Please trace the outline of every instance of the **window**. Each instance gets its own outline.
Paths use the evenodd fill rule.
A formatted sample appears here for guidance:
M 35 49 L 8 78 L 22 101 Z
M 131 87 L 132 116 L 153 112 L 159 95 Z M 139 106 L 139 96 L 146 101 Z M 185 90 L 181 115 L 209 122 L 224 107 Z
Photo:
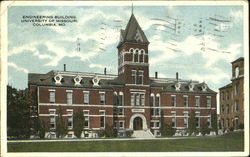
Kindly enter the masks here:
M 100 104 L 103 105 L 105 104 L 105 93 L 101 92 L 103 93 L 99 93 L 100 100 Z
M 174 95 L 175 96 L 171 96 L 171 104 L 172 106 L 176 106 L 176 96 Z
M 188 96 L 184 96 L 183 99 L 184 97 L 184 107 L 188 107 Z
M 73 111 L 67 111 L 68 123 L 68 129 L 73 129 Z
M 124 109 L 122 108 L 118 108 L 118 115 L 124 115 Z
M 100 117 L 100 128 L 105 128 L 105 111 L 101 111 L 103 110 L 99 111 Z
M 150 106 L 154 106 L 154 100 L 155 102 L 154 97 L 154 96 L 155 95 L 151 94 L 150 99 Z
M 233 114 L 234 110 L 234 106 L 235 105 L 231 104 L 231 111 Z
M 152 128 L 159 128 L 160 126 L 160 122 L 158 121 L 153 120 L 155 121 L 151 121 L 150 126 Z
M 236 96 L 240 94 L 239 88 L 239 84 L 237 84 L 239 83 L 235 84 L 235 94 Z
M 84 104 L 89 104 L 89 93 L 87 92 L 82 93 L 84 94 Z
M 155 104 L 155 106 L 159 106 L 160 104 L 160 95 L 156 95 Z
M 229 105 L 228 103 L 226 107 L 227 113 L 229 113 Z
M 138 94 L 136 94 L 136 106 L 139 106 L 140 104 L 140 95 Z
M 196 112 L 198 113 L 195 113 L 196 124 L 196 128 L 199 128 L 200 126 L 200 113 Z
M 150 110 L 150 115 L 153 116 L 154 116 L 154 109 L 152 107 Z
M 225 113 L 224 112 L 225 108 L 224 110 L 224 105 L 222 105 L 221 108 L 221 113 Z
M 67 92 L 67 104 L 70 105 L 72 104 L 72 92 Z
M 50 103 L 55 103 L 55 91 L 50 91 L 49 93 L 49 97 Z
M 224 100 L 224 92 L 221 92 L 221 99 Z
M 143 93 L 141 96 L 141 105 L 144 106 L 145 104 L 145 95 Z
M 211 125 L 211 114 L 207 119 L 207 125 L 210 129 Z
M 56 127 L 56 114 L 55 116 L 56 110 L 49 110 L 50 120 L 50 129 L 55 129 Z
M 134 105 L 135 94 L 131 94 L 131 106 L 135 106 Z
M 239 76 L 239 67 L 236 67 L 235 70 L 235 77 L 238 78 Z
M 136 70 L 132 70 L 132 84 L 136 84 Z
M 239 101 L 237 99 L 235 102 L 235 111 L 238 112 L 240 107 Z
M 160 110 L 161 109 L 157 108 L 153 110 L 156 110 L 154 112 L 154 116 L 160 116 Z
M 134 62 L 138 62 L 139 61 L 139 57 L 138 59 L 139 55 L 139 51 L 140 50 L 136 49 L 134 55 Z
M 124 127 L 124 122 L 123 121 L 119 121 L 119 130 L 120 128 L 123 129 Z
M 123 94 L 124 93 L 120 92 L 117 100 L 118 102 L 117 101 L 118 106 L 122 106 L 123 104 Z
M 87 110 L 85 110 L 83 111 L 84 115 L 84 128 L 89 128 L 89 111 Z
M 144 72 L 143 71 L 139 71 L 138 82 L 138 84 L 143 84 L 143 74 Z
M 211 97 L 209 95 L 207 98 L 207 107 L 210 108 L 211 108 Z
M 184 127 L 187 128 L 188 128 L 188 112 L 184 112 Z
M 227 100 L 229 100 L 230 96 L 229 91 L 228 92 L 227 90 L 226 95 Z
M 176 113 L 174 111 L 172 114 L 171 112 L 172 118 L 172 127 L 176 127 Z
M 195 98 L 195 103 L 196 107 L 200 107 L 200 98 L 201 97 L 197 96 Z

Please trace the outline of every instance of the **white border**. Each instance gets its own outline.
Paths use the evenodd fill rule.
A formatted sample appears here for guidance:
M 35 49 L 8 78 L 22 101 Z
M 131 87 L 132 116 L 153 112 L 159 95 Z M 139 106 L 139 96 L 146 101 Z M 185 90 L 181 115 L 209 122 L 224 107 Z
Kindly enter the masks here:
M 244 144 L 245 148 L 245 152 L 211 152 L 207 153 L 201 152 L 176 152 L 172 152 L 160 153 L 156 152 L 152 153 L 151 152 L 143 153 L 134 152 L 128 153 L 115 153 L 111 152 L 107 153 L 100 152 L 96 153 L 7 153 L 6 139 L 7 135 L 6 128 L 6 98 L 7 72 L 7 46 L 6 41 L 8 41 L 7 34 L 7 6 L 37 6 L 41 5 L 46 6 L 78 6 L 82 5 L 84 6 L 88 5 L 103 6 L 122 6 L 126 5 L 130 6 L 132 2 L 135 7 L 140 5 L 147 6 L 177 5 L 225 5 L 242 5 L 244 14 L 244 57 L 245 63 L 244 67 L 245 69 L 244 90 L 245 120 L 244 118 L 245 124 L 249 124 L 249 65 L 249 47 L 248 43 L 249 43 L 248 31 L 249 27 L 248 14 L 248 5 L 247 1 L 208 1 L 167 1 L 139 1 L 135 2 L 127 1 L 101 1 L 103 2 L 87 1 L 82 2 L 80 1 L 76 1 L 72 2 L 68 1 L 62 1 L 60 4 L 60 1 L 5 1 L 1 3 L 1 92 L 0 90 L 1 96 L 1 135 L 1 155 L 4 156 L 39 156 L 43 157 L 52 156 L 81 156 L 79 155 L 89 156 L 143 156 L 147 157 L 148 156 L 185 156 L 223 156 L 227 155 L 234 156 L 247 156 L 249 153 L 249 126 L 245 126 L 245 142 Z

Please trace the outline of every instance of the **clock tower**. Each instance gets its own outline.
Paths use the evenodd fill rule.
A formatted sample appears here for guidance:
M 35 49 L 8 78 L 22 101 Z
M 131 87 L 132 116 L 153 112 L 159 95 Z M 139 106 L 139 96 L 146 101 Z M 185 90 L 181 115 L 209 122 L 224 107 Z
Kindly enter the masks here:
M 120 40 L 118 46 L 117 45 L 118 51 L 118 76 L 124 79 L 125 83 L 125 84 L 136 85 L 149 85 L 149 73 L 148 52 L 148 48 L 149 42 L 146 37 L 144 33 L 138 23 L 133 13 L 132 14 L 128 23 L 125 30 L 121 30 L 120 33 Z

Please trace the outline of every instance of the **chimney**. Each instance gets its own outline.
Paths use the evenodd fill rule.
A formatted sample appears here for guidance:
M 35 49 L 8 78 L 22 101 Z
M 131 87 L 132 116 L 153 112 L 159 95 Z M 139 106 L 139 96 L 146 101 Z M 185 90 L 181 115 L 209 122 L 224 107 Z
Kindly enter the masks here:
M 178 72 L 176 72 L 176 80 L 178 80 Z
M 104 69 L 104 75 L 106 75 L 106 66 Z
M 155 78 L 158 78 L 158 72 L 155 72 Z
M 64 64 L 64 71 L 66 71 L 66 64 Z

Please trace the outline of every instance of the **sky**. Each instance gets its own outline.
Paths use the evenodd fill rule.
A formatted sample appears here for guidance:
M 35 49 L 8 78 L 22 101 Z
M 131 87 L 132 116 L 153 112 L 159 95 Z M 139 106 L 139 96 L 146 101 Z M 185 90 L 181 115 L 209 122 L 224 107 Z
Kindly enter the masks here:
M 131 15 L 131 6 L 62 6 L 58 7 L 52 6 L 12 6 L 8 8 L 8 84 L 16 88 L 21 89 L 27 88 L 28 84 L 28 73 L 46 73 L 52 70 L 63 70 L 63 64 L 67 65 L 67 71 L 102 73 L 106 66 L 108 74 L 117 74 L 118 56 L 116 47 L 119 41 L 120 29 L 125 29 L 127 23 Z M 203 81 L 207 83 L 210 88 L 217 92 L 219 88 L 229 83 L 231 78 L 231 62 L 243 56 L 243 10 L 242 6 L 179 6 L 172 5 L 166 6 L 137 6 L 133 7 L 133 12 L 139 24 L 150 42 L 149 47 L 149 51 L 150 77 L 157 71 L 158 77 L 167 78 L 174 78 L 177 71 L 180 79 Z M 65 26 L 34 26 L 29 22 L 22 22 L 24 16 L 36 16 L 34 15 L 51 16 L 74 16 L 77 21 L 70 23 L 65 23 Z

